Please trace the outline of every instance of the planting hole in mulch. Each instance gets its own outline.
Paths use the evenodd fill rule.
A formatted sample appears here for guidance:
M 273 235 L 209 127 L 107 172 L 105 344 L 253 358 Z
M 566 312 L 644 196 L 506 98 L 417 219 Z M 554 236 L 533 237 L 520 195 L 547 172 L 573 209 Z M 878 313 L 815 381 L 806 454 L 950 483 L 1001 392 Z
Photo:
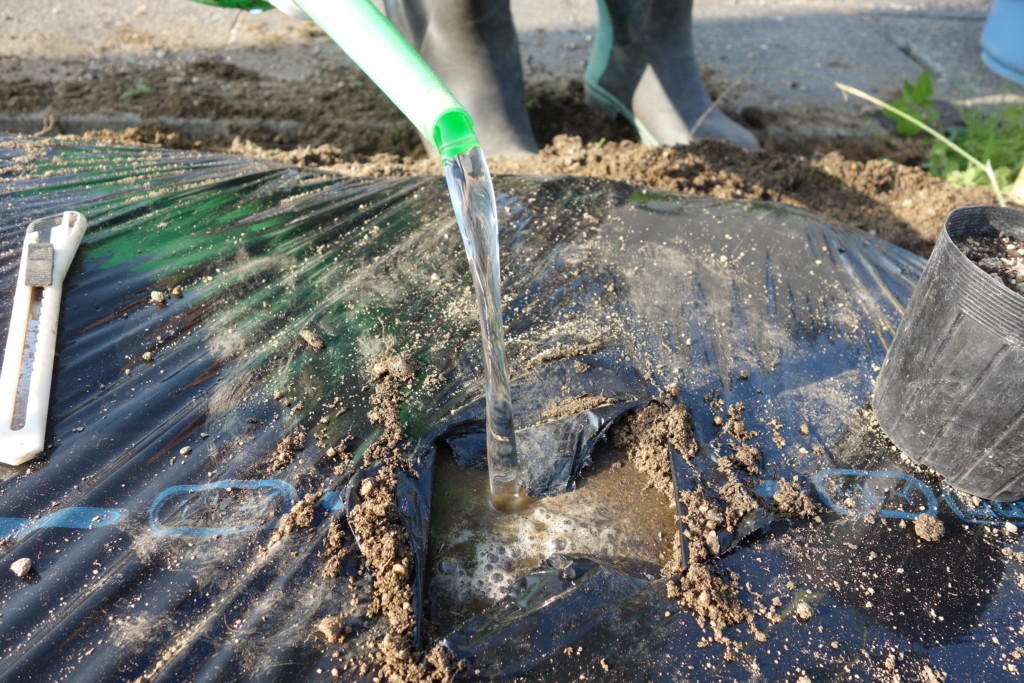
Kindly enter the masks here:
M 519 514 L 502 514 L 490 509 L 486 471 L 459 468 L 450 457 L 439 457 L 436 463 L 431 520 L 431 550 L 428 593 L 431 597 L 429 620 L 438 637 L 503 597 L 519 578 L 553 554 L 584 555 L 625 558 L 649 564 L 653 576 L 678 553 L 678 529 L 675 522 L 675 507 L 662 492 L 650 486 L 647 476 L 637 470 L 618 450 L 604 444 L 594 454 L 595 465 L 587 470 L 574 491 L 541 499 Z

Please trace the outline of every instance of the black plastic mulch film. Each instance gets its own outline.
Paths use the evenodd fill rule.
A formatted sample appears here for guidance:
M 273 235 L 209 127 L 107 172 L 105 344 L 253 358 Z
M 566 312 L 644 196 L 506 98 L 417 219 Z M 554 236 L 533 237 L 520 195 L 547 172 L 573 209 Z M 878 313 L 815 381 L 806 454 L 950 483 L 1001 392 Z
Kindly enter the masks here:
M 132 148 L 97 147 L 22 138 L 2 140 L 0 307 L 6 329 L 24 229 L 31 220 L 74 208 L 91 224 L 65 283 L 46 453 L 25 467 L 0 469 L 0 675 L 4 680 L 121 679 L 289 679 L 324 677 L 345 653 L 381 636 L 383 618 L 357 619 L 344 644 L 327 645 L 315 625 L 345 604 L 365 604 L 371 591 L 354 552 L 344 570 L 355 582 L 321 577 L 323 540 L 331 520 L 343 515 L 355 467 L 339 474 L 314 441 L 347 444 L 357 455 L 380 434 L 369 421 L 368 365 L 389 347 L 421 363 L 401 416 L 419 478 L 404 480 L 400 506 L 417 554 L 417 615 L 431 602 L 426 574 L 434 461 L 453 452 L 464 466 L 480 459 L 482 409 L 478 328 L 468 268 L 441 178 L 361 181 L 239 158 Z M 465 678 L 642 680 L 878 677 L 894 670 L 912 679 L 933 670 L 956 680 L 1008 679 L 1023 640 L 1018 539 L 1005 525 L 1024 517 L 1024 505 L 969 500 L 894 453 L 864 417 L 873 381 L 924 261 L 865 233 L 830 227 L 808 213 L 769 203 L 697 199 L 582 178 L 497 178 L 509 357 L 516 413 L 535 491 L 552 494 L 573 486 L 609 424 L 677 383 L 702 447 L 694 462 L 712 462 L 725 446 L 712 418 L 737 401 L 764 457 L 756 485 L 767 500 L 780 479 L 797 479 L 825 507 L 821 523 L 776 519 L 765 513 L 712 564 L 741 576 L 741 601 L 777 605 L 780 622 L 760 624 L 763 643 L 741 625 L 726 630 L 744 656 L 729 660 L 689 613 L 669 599 L 657 568 L 602 557 L 558 557 L 518 580 L 507 597 L 456 627 L 445 641 L 468 665 Z M 313 525 L 267 548 L 278 519 L 307 493 L 319 494 Z M 603 396 L 613 404 L 546 423 L 542 414 L 567 396 Z M 270 465 L 278 442 L 298 427 L 309 429 L 309 444 L 280 470 Z M 912 520 L 925 511 L 946 523 L 946 538 L 929 544 L 914 537 Z M 558 345 L 581 345 L 584 356 L 537 362 Z M 22 580 L 6 568 L 21 556 L 32 559 L 33 572 Z M 320 336 L 325 348 L 316 354 L 298 333 L 307 329 Z M 792 616 L 798 601 L 814 608 L 806 624 Z M 183 291 L 154 306 L 151 290 Z M 686 468 L 676 467 L 676 488 L 690 486 Z

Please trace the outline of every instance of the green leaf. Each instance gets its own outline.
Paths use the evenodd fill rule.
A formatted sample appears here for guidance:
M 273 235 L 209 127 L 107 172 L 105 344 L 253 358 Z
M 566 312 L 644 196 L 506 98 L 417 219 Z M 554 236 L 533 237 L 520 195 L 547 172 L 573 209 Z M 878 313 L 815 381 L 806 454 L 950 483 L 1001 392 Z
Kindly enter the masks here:
M 912 101 L 914 97 L 914 90 L 913 86 L 909 81 L 905 79 L 902 84 L 902 92 L 903 96 L 901 100 L 895 100 L 900 102 Z
M 933 85 L 929 70 L 923 70 L 919 76 L 917 82 L 912 89 L 913 95 L 911 101 L 922 106 L 932 106 L 930 98 L 933 94 Z
M 935 127 L 940 123 L 940 118 L 931 97 L 933 93 L 933 83 L 930 73 L 926 70 L 921 72 L 914 84 L 905 79 L 902 85 L 903 97 L 888 103 L 893 107 L 929 126 Z M 896 121 L 898 134 L 908 136 L 916 135 L 923 130 L 912 122 L 890 112 L 882 112 L 885 116 Z
M 883 111 L 883 115 L 895 121 L 898 133 L 905 136 L 913 136 L 920 132 L 921 128 L 917 125 L 909 121 L 890 112 Z M 902 98 L 889 103 L 892 107 L 909 115 L 916 118 L 921 118 L 919 111 Z
M 143 84 L 137 84 L 136 86 L 127 90 L 120 95 L 119 100 L 126 100 L 138 96 L 150 93 L 152 92 L 151 88 Z

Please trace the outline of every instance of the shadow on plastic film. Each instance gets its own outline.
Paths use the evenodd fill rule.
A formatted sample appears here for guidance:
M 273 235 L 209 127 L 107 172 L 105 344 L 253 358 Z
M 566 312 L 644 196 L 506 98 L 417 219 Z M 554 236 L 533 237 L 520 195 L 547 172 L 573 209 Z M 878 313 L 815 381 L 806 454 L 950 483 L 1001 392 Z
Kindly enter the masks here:
M 972 635 L 998 590 L 1008 564 L 1003 541 L 989 533 L 989 520 L 969 519 L 963 514 L 969 497 L 952 490 L 934 473 L 909 461 L 879 428 L 868 405 L 861 409 L 829 450 L 833 467 L 818 472 L 812 480 L 819 499 L 834 513 L 830 524 L 793 530 L 786 543 L 780 544 L 791 578 L 798 583 L 818 586 L 833 604 L 854 608 L 867 626 L 885 629 L 892 638 L 931 647 L 958 642 Z M 914 526 L 920 514 L 939 518 L 945 531 L 940 542 Z

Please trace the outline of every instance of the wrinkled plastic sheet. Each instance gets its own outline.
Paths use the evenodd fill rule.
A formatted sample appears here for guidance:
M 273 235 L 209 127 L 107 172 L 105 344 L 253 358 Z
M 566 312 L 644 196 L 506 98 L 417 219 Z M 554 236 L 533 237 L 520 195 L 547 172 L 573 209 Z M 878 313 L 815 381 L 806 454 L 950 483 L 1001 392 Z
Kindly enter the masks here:
M 358 180 L 241 158 L 22 139 L 2 141 L 0 314 L 7 322 L 23 230 L 32 219 L 75 208 L 91 225 L 67 278 L 45 457 L 0 473 L 0 675 L 6 680 L 312 678 L 383 634 L 381 619 L 356 619 L 345 645 L 325 645 L 315 625 L 343 604 L 367 604 L 371 591 L 354 552 L 344 570 L 355 581 L 322 579 L 323 541 L 330 521 L 344 515 L 360 476 L 358 456 L 380 433 L 369 421 L 368 365 L 388 348 L 421 362 L 402 416 L 416 476 L 400 480 L 400 510 L 417 556 L 414 586 L 418 615 L 424 599 L 432 466 L 444 442 L 465 467 L 481 462 L 482 408 L 478 328 L 466 261 L 442 179 Z M 896 669 L 913 678 L 929 667 L 959 681 L 1005 679 L 1021 636 L 1019 540 L 1005 526 L 1024 517 L 1024 505 L 988 503 L 960 495 L 895 453 L 864 416 L 875 377 L 923 260 L 861 232 L 833 228 L 808 213 L 770 203 L 689 198 L 589 178 L 497 178 L 511 386 L 534 491 L 550 496 L 572 487 L 610 425 L 675 382 L 694 419 L 704 462 L 722 452 L 715 401 L 742 402 L 764 459 L 759 487 L 767 499 L 779 479 L 797 477 L 826 508 L 821 525 L 762 517 L 714 566 L 740 574 L 749 600 L 778 604 L 783 618 L 758 642 L 741 626 L 726 631 L 743 645 L 743 656 L 728 662 L 692 617 L 665 596 L 665 581 L 650 568 L 619 558 L 553 556 L 493 606 L 450 633 L 444 642 L 469 663 L 464 677 L 637 680 L 882 677 L 894 652 Z M 277 520 L 307 493 L 319 494 L 314 524 L 268 548 Z M 548 422 L 542 415 L 566 396 L 605 396 L 615 404 Z M 299 426 L 310 429 L 309 444 L 281 469 L 271 466 L 276 445 Z M 928 545 L 915 538 L 910 520 L 925 511 L 946 521 L 947 538 Z M 323 450 L 348 438 L 357 466 L 341 473 Z M 21 580 L 5 568 L 20 556 L 32 558 L 34 573 Z M 589 348 L 584 356 L 544 361 L 558 345 Z M 804 625 L 791 615 L 798 599 L 814 606 L 814 620 Z M 316 354 L 298 333 L 315 330 L 326 347 Z M 157 307 L 150 291 L 183 291 Z M 676 468 L 676 488 L 693 484 Z

